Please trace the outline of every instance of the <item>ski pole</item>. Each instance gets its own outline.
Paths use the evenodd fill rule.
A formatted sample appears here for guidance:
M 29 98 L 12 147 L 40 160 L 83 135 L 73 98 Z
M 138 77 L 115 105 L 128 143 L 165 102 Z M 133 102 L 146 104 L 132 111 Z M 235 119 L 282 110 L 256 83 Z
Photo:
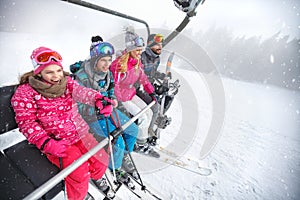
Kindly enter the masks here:
M 125 147 L 128 152 L 129 157 L 134 167 L 134 169 L 135 169 L 141 184 L 140 184 L 142 188 L 142 190 L 145 190 L 146 188 L 146 186 L 144 185 L 139 173 L 135 164 L 131 155 L 127 142 L 125 139 L 124 134 L 123 135 L 124 130 L 122 130 L 122 134 L 121 135 L 123 139 L 125 146 Z M 114 121 L 115 126 L 121 127 L 122 129 L 120 121 L 118 114 L 114 108 L 114 110 L 115 114 L 118 122 L 118 124 L 115 123 L 117 122 L 115 122 L 113 117 L 112 116 L 113 123 Z
M 114 161 L 114 157 L 112 147 L 112 143 L 110 139 L 109 142 L 109 146 L 111 157 L 112 162 L 111 162 L 112 164 L 112 166 L 114 181 L 118 180 L 116 178 L 115 170 Z M 108 136 L 107 136 L 109 140 L 110 134 L 109 126 L 108 122 L 108 119 L 109 118 L 105 117 L 107 132 Z M 111 116 L 112 118 L 112 115 Z
M 146 186 L 144 185 L 140 175 L 134 162 L 131 154 L 129 150 L 128 144 L 127 143 L 122 133 L 122 137 L 124 141 L 126 149 L 128 152 L 129 157 L 134 167 L 134 170 L 135 168 L 137 174 L 140 181 L 141 188 L 142 190 L 146 190 Z

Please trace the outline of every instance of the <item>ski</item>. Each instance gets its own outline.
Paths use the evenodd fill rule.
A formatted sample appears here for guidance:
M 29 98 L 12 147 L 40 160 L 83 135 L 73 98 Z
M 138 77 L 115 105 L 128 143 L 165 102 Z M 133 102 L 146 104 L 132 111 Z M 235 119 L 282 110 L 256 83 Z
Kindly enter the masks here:
M 156 158 L 163 162 L 190 172 L 199 175 L 204 176 L 208 176 L 212 174 L 212 170 L 208 168 L 204 167 L 201 166 L 200 162 L 194 159 L 186 157 L 187 156 L 180 156 L 173 152 L 162 147 L 154 147 L 160 154 L 161 155 L 160 158 Z
M 135 189 L 133 189 L 126 184 L 122 183 L 119 183 L 125 186 L 130 192 L 134 194 L 137 198 L 142 199 L 143 199 L 137 192 Z
M 106 173 L 108 182 L 113 183 L 117 188 L 115 189 L 117 193 L 121 187 L 123 187 L 129 190 L 133 195 L 139 199 L 143 199 L 152 200 L 150 199 L 156 200 L 160 200 L 165 198 L 161 198 L 157 195 L 152 192 L 153 189 L 152 188 L 148 189 L 148 185 L 147 188 L 145 185 L 141 184 L 140 180 L 135 176 L 130 173 L 126 173 L 129 177 L 131 181 L 131 186 L 122 182 L 114 180 L 113 174 L 109 169 L 109 173 L 108 170 Z M 161 194 L 158 195 L 162 196 Z M 133 184 L 134 187 L 132 187 Z M 154 192 L 157 193 L 159 192 Z
M 121 187 L 122 186 L 124 186 L 126 188 L 138 198 L 141 199 L 143 198 L 134 190 L 136 190 L 136 186 L 134 185 L 130 185 L 120 181 L 116 180 L 115 179 L 112 172 L 109 170 L 107 170 L 105 174 L 109 183 L 111 184 L 109 185 L 114 185 L 115 187 L 112 186 L 115 191 L 116 194 L 117 192 Z M 130 182 L 133 184 L 133 181 Z M 127 173 L 128 175 L 129 177 L 129 173 Z
M 147 143 L 145 147 L 139 147 L 136 143 L 136 145 L 133 151 L 134 152 L 138 154 L 144 155 L 149 157 L 158 158 L 160 157 L 159 153 L 155 150 L 154 149 L 151 145 Z
M 164 197 L 163 199 L 162 194 L 160 194 L 156 191 L 154 192 L 160 195 L 157 195 L 150 191 L 154 191 L 154 189 L 152 188 L 148 189 L 149 184 L 147 184 L 147 186 L 141 183 L 140 180 L 137 179 L 137 177 L 130 173 L 128 173 L 129 175 L 135 183 L 136 185 L 137 183 L 136 188 L 140 188 L 139 191 L 142 192 L 141 195 L 142 197 L 143 195 L 143 199 L 147 199 L 152 198 L 159 200 L 165 199 Z M 160 198 L 159 196 L 160 196 L 162 196 Z M 148 196 L 145 196 L 146 195 Z

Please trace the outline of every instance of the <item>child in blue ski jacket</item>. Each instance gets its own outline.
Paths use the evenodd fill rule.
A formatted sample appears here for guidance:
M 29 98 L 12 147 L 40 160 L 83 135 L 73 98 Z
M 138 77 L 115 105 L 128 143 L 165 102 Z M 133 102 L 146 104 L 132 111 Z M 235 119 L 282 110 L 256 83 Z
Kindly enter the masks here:
M 105 98 L 106 102 L 102 102 L 105 107 L 99 112 L 96 111 L 94 107 L 82 104 L 79 105 L 79 111 L 83 118 L 86 120 L 93 132 L 103 137 L 107 137 L 109 132 L 114 131 L 118 127 L 126 123 L 130 119 L 116 108 L 118 103 L 114 94 L 114 79 L 111 72 L 108 70 L 112 61 L 112 56 L 114 53 L 114 48 L 109 42 L 103 42 L 101 36 L 96 36 L 92 38 L 92 44 L 90 48 L 90 59 L 71 65 L 70 68 L 71 72 L 75 73 L 76 80 L 83 86 L 99 91 Z M 121 134 L 116 140 L 113 150 L 113 161 L 110 159 L 109 167 L 112 171 L 114 162 L 114 169 L 118 170 L 122 167 L 125 171 L 130 172 L 134 170 L 133 166 L 127 153 L 125 143 L 127 143 L 130 152 L 132 152 L 136 141 L 136 137 L 138 133 L 138 128 L 133 122 L 129 127 L 124 130 L 123 134 L 125 141 L 123 139 Z M 109 113 L 113 110 L 112 114 Z

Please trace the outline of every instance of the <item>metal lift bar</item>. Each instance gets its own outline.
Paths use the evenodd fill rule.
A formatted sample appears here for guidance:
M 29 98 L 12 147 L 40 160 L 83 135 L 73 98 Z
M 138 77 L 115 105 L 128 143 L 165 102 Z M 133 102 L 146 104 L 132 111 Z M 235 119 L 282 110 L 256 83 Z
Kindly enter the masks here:
M 44 195 L 46 193 L 52 188 L 55 186 L 67 176 L 71 173 L 90 158 L 102 148 L 106 145 L 108 144 L 108 138 L 106 138 L 90 150 L 86 154 L 82 155 L 79 159 L 75 161 L 70 165 L 66 168 L 61 171 L 56 175 L 27 196 L 22 200 L 27 200 L 38 199 Z M 144 113 L 149 109 L 155 104 L 155 101 L 153 101 L 142 110 L 123 125 L 119 131 L 120 135 L 124 129 L 125 129 L 136 120 Z M 114 139 L 112 138 L 114 137 L 110 136 L 110 140 Z M 114 134 L 117 135 L 118 137 L 118 134 Z
M 177 28 L 165 38 L 163 43 L 163 47 L 165 46 L 179 34 L 187 25 L 190 21 L 190 18 L 196 15 L 196 9 L 200 3 L 202 4 L 206 1 L 204 0 L 198 4 L 197 5 L 193 10 L 187 13 L 187 14 L 183 20 Z
M 179 26 L 170 34 L 165 38 L 163 43 L 163 47 L 165 46 L 172 40 L 186 27 L 190 20 L 190 16 L 186 15 L 186 16 Z
M 105 8 L 101 6 L 97 5 L 87 2 L 79 0 L 60 0 L 66 2 L 78 5 L 88 8 L 103 12 L 114 15 L 120 17 L 128 19 L 134 21 L 144 24 L 146 27 L 148 35 L 147 37 L 148 37 L 150 33 L 150 29 L 148 25 L 145 21 L 128 15 L 112 10 Z

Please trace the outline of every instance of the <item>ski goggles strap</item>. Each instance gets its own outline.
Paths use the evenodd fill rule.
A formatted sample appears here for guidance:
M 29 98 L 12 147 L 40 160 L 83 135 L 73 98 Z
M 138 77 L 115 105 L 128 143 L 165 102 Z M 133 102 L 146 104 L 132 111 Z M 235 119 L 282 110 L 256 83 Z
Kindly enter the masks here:
M 102 42 L 100 43 L 93 47 L 94 48 L 90 51 L 90 55 L 91 57 L 98 56 L 112 56 L 114 54 L 114 50 L 113 46 L 109 43 L 105 42 Z

